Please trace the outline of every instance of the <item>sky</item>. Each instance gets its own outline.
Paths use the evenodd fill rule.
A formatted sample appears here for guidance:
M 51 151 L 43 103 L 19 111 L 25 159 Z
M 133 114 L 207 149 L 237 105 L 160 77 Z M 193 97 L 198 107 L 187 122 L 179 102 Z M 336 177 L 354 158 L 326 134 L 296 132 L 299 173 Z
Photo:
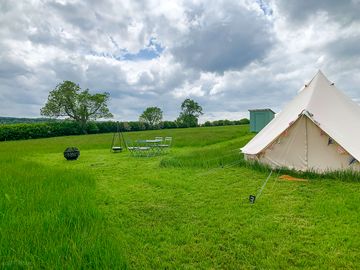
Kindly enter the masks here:
M 72 0 L 47 1 L 43 0 L 0 0 L 0 116 L 27 117 L 40 117 L 40 110 L 46 102 L 49 92 L 64 80 L 70 80 L 93 92 L 109 92 L 111 97 L 109 108 L 114 115 L 114 119 L 122 121 L 136 120 L 146 107 L 157 106 L 163 110 L 165 120 L 174 120 L 179 115 L 181 102 L 187 98 L 195 99 L 203 108 L 201 122 L 219 119 L 240 119 L 248 116 L 248 109 L 270 108 L 277 112 L 296 95 L 299 89 L 312 78 L 319 69 L 344 93 L 360 104 L 360 0 L 307 0 L 299 1 L 277 0 L 195 0 L 191 1 L 125 0 L 84 1 Z

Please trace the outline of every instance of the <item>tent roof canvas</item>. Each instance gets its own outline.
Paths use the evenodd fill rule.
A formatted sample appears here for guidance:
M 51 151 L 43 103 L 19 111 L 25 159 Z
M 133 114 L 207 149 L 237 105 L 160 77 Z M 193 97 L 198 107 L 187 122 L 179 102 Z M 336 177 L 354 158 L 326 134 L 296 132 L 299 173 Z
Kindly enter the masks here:
M 319 70 L 310 82 L 301 89 L 299 93 L 292 101 L 288 103 L 282 111 L 246 145 L 241 149 L 243 153 L 254 155 L 258 154 L 274 141 L 279 136 L 296 120 L 305 112 L 311 113 L 311 120 L 340 145 L 351 155 L 358 160 L 360 160 L 360 106 L 337 89 L 334 84 L 329 81 L 320 70 Z

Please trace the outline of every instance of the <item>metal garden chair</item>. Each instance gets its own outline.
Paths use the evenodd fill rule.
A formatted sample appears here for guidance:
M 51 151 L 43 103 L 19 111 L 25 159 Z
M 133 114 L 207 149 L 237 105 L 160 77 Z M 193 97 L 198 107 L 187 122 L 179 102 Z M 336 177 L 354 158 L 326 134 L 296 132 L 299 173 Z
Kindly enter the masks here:
M 134 156 L 136 156 L 136 155 L 138 148 L 139 147 L 135 146 L 133 142 L 129 140 L 126 140 L 125 143 L 125 145 L 128 151 Z
M 152 148 L 147 145 L 146 140 L 137 140 L 137 148 L 136 150 L 138 154 L 138 156 L 144 156 L 148 157 L 152 155 Z
M 166 137 L 165 136 L 164 143 L 159 145 L 160 148 L 164 151 L 169 151 L 170 148 L 172 144 L 172 137 Z

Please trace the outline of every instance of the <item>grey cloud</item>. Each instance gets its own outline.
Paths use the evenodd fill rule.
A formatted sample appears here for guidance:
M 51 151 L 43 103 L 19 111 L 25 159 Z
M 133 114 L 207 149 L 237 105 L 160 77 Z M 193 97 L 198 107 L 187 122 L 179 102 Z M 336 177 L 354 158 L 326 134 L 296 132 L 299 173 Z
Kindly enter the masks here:
M 57 58 L 52 60 L 51 62 L 43 64 L 44 65 L 37 67 L 40 69 L 44 69 L 48 70 L 52 72 L 53 76 L 48 79 L 50 79 L 57 82 L 56 84 L 61 82 L 65 80 L 70 80 L 81 84 L 85 80 L 84 75 L 84 70 L 82 65 L 81 64 L 81 58 L 75 59 L 71 59 L 70 57 L 65 59 Z
M 355 0 L 318 0 L 314 1 L 308 0 L 297 1 L 279 0 L 274 0 L 274 3 L 277 5 L 282 16 L 284 16 L 290 21 L 296 24 L 300 24 L 305 22 L 313 16 L 320 12 L 325 12 L 329 16 L 331 20 L 335 20 L 342 24 L 348 24 L 354 21 L 359 21 L 360 2 Z
M 31 72 L 22 59 L 15 59 L 7 56 L 3 54 L 4 55 L 0 55 L 0 78 L 7 78 L 15 76 L 25 75 Z
M 250 63 L 256 60 L 261 60 L 271 48 L 274 42 L 270 32 L 271 26 L 264 16 L 253 11 L 250 11 L 232 1 L 225 1 L 221 7 L 216 6 L 209 11 L 205 8 L 198 8 L 190 13 L 188 13 L 189 19 L 196 26 L 191 26 L 189 32 L 172 50 L 176 58 L 187 66 L 205 71 L 216 72 L 222 73 L 227 70 L 234 70 L 244 68 Z M 218 8 L 222 10 L 222 15 L 219 16 Z
M 64 21 L 71 23 L 75 27 L 79 28 L 82 30 L 87 31 L 91 30 L 95 28 L 97 24 L 97 17 L 94 11 L 90 6 L 85 4 L 81 2 L 75 3 L 67 3 L 63 4 L 56 2 L 51 2 L 47 5 L 52 8 L 53 11 L 58 13 L 59 15 L 63 17 Z
M 297 88 L 292 88 L 287 82 L 277 83 L 273 83 L 273 77 L 271 73 L 265 73 L 257 72 L 253 74 L 249 74 L 244 78 L 242 78 L 242 83 L 238 85 L 234 84 L 233 81 L 229 81 L 225 91 L 217 98 L 217 102 L 211 103 L 211 110 L 223 110 L 224 108 L 223 104 L 226 104 L 226 110 L 230 112 L 248 111 L 249 109 L 262 108 L 272 108 L 275 110 L 279 110 L 282 104 L 281 104 L 283 100 L 289 100 L 292 96 L 296 94 Z M 287 93 L 288 90 L 291 93 Z
M 21 116 L 30 117 L 39 116 L 39 109 L 46 95 L 44 91 L 43 85 L 39 84 L 40 85 L 35 84 L 36 88 L 33 88 L 33 84 L 36 80 L 33 74 L 28 74 L 28 77 L 23 76 L 19 76 L 6 78 L 0 78 L 0 116 Z
M 355 36 L 340 38 L 326 45 L 326 49 L 327 51 L 333 58 L 338 59 L 347 59 L 360 56 L 360 35 L 355 35 Z

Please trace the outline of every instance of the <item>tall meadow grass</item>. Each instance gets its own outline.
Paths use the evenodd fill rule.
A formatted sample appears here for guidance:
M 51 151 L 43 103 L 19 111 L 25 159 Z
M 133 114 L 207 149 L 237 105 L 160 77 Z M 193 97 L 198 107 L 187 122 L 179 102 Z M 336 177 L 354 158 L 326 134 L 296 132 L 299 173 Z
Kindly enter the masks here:
M 2 153 L 1 157 L 0 182 L 0 268 L 16 269 L 21 268 L 43 269 L 64 268 L 70 269 L 81 268 L 127 268 L 120 244 L 113 241 L 111 232 L 103 222 L 104 218 L 95 203 L 95 181 L 93 177 L 83 171 L 77 171 L 49 168 L 45 167 L 33 162 L 24 161 L 19 153 L 6 155 Z

